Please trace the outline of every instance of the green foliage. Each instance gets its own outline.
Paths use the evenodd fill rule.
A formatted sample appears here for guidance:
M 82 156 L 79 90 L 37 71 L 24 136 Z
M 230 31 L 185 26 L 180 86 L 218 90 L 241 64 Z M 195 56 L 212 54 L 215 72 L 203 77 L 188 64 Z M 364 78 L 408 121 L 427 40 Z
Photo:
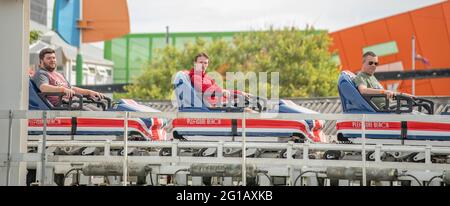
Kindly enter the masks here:
M 337 95 L 336 83 L 339 72 L 338 66 L 332 60 L 329 50 L 330 39 L 326 31 L 317 31 L 312 28 L 307 28 L 301 31 L 295 28 L 285 28 L 281 30 L 275 30 L 248 32 L 235 36 L 232 43 L 221 40 L 210 42 L 199 39 L 193 44 L 188 42 L 182 50 L 170 46 L 157 51 L 157 55 L 147 67 L 144 73 L 134 81 L 134 84 L 126 87 L 128 93 L 115 96 L 119 97 L 136 98 L 141 100 L 164 99 L 170 99 L 173 89 L 171 84 L 173 75 L 178 71 L 192 69 L 194 56 L 200 52 L 205 51 L 210 55 L 210 64 L 207 72 L 217 71 L 225 78 L 225 72 L 264 72 L 279 72 L 280 83 L 279 96 L 283 98 L 290 97 L 314 97 L 333 96 Z M 270 84 L 270 73 L 268 80 Z
M 30 35 L 29 43 L 32 44 L 38 40 L 40 40 L 38 39 L 42 36 L 42 32 L 41 31 L 31 30 L 29 35 Z

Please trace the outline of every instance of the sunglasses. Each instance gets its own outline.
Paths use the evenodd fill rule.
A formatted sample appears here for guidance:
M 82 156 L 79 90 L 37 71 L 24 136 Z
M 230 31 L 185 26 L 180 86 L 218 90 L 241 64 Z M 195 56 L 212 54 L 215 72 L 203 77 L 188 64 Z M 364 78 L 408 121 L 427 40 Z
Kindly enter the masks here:
M 375 66 L 378 66 L 379 63 L 377 62 L 370 61 L 369 60 L 368 65 L 372 65 L 375 64 Z

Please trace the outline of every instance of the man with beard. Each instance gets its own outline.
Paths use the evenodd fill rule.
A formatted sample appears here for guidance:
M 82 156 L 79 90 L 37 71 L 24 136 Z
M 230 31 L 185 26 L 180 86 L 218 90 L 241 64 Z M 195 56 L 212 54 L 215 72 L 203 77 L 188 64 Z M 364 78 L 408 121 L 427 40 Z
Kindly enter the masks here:
M 105 97 L 103 94 L 91 90 L 75 87 L 70 85 L 63 75 L 55 71 L 57 66 L 55 50 L 50 48 L 46 48 L 41 50 L 39 54 L 40 64 L 39 69 L 37 70 L 32 78 L 32 80 L 40 90 L 42 92 L 58 92 L 65 93 L 63 100 L 72 97 L 74 94 L 85 95 L 89 96 L 94 99 L 101 99 Z M 88 104 L 83 104 L 83 110 L 94 111 L 100 111 L 100 108 L 94 105 Z M 48 100 L 55 106 L 58 102 L 58 96 L 48 96 Z

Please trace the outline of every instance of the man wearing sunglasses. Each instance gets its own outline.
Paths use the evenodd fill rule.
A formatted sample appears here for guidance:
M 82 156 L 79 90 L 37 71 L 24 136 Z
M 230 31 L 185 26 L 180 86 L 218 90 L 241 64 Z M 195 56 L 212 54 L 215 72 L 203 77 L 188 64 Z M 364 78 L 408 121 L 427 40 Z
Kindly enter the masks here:
M 404 94 L 397 92 L 386 90 L 383 87 L 379 82 L 374 75 L 376 68 L 378 65 L 378 58 L 374 52 L 369 51 L 363 54 L 363 62 L 361 70 L 356 76 L 354 80 L 356 86 L 361 94 L 385 94 L 389 99 L 399 94 L 410 96 L 412 96 L 408 94 Z M 385 101 L 384 98 L 373 98 L 372 100 L 375 105 L 380 108 L 384 105 Z

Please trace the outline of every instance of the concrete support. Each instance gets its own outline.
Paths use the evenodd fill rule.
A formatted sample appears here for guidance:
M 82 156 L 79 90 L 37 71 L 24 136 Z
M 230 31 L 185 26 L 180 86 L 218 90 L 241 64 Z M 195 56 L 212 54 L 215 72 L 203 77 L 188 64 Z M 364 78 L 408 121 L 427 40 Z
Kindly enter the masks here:
M 194 176 L 196 177 L 192 177 L 192 186 L 201 186 L 203 185 L 202 181 L 202 177 Z
M 0 66 L 0 93 L 1 97 L 0 106 L 0 110 L 26 110 L 28 107 L 28 80 L 27 71 L 29 59 L 29 26 L 30 0 L 2 0 L 0 3 Z M 26 175 L 26 164 L 18 162 L 17 159 L 20 159 L 21 153 L 26 153 L 27 127 L 27 120 L 13 120 L 11 129 L 9 119 L 0 119 L 0 186 L 11 185 L 25 185 Z
M 223 180 L 222 185 L 225 186 L 233 186 L 233 178 L 231 177 L 223 177 Z

